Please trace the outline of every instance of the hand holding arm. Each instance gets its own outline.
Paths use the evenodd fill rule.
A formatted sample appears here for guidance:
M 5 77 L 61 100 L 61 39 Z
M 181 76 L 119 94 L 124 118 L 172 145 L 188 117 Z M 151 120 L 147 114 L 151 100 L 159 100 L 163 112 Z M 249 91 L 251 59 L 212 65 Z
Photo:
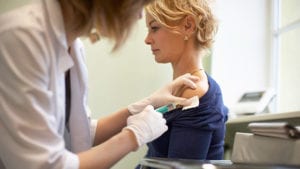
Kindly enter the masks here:
M 127 120 L 127 125 L 128 126 L 123 129 L 128 129 L 132 131 L 134 134 L 136 138 L 139 147 L 155 139 L 165 132 L 168 128 L 166 125 L 166 121 L 162 116 L 162 115 L 154 110 L 153 106 L 149 105 L 140 113 L 132 116 L 130 116 Z
M 174 96 L 175 91 L 176 91 L 183 86 L 186 86 L 195 90 L 196 86 L 195 82 L 199 80 L 199 78 L 188 73 L 177 78 L 163 87 L 156 91 L 148 97 L 141 100 L 132 104 L 131 104 L 127 107 L 130 113 L 135 114 L 136 114 L 142 111 L 147 105 L 151 105 L 156 108 L 170 103 L 177 102 L 175 103 L 189 104 L 186 98 L 185 98 Z

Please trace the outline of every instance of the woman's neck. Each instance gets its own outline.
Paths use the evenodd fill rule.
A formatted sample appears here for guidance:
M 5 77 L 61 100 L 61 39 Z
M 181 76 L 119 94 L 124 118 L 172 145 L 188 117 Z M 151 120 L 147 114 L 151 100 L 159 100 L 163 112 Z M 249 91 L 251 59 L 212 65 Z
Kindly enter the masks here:
M 173 70 L 173 79 L 175 79 L 180 76 L 184 74 L 189 73 L 193 75 L 197 74 L 199 72 L 204 71 L 204 70 L 203 66 L 194 66 L 190 67 L 188 69 L 180 70 Z
M 193 55 L 188 55 L 182 56 L 180 60 L 176 63 L 172 63 L 173 73 L 173 79 L 174 79 L 184 74 L 189 73 L 193 74 L 194 73 L 200 70 L 204 70 L 203 64 L 202 61 L 202 57 L 197 53 Z

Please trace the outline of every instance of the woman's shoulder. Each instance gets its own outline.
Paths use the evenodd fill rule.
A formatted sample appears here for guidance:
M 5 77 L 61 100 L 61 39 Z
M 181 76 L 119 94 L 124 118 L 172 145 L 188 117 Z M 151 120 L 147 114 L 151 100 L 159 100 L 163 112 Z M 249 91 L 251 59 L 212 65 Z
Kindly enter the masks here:
M 195 97 L 193 96 L 198 96 L 200 98 L 202 97 L 208 92 L 209 86 L 208 76 L 204 73 L 199 73 L 201 74 L 194 74 L 200 78 L 200 80 L 195 84 L 197 85 L 196 89 L 187 88 L 186 87 L 183 91 L 181 95 L 181 97 L 188 98 Z

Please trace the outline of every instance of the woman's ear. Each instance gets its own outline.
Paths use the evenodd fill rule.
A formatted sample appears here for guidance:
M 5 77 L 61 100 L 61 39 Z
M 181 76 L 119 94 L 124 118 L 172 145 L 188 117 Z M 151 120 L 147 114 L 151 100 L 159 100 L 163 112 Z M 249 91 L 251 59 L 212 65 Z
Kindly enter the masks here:
M 191 34 L 195 32 L 195 21 L 193 17 L 189 15 L 185 17 L 184 22 L 184 30 L 187 34 Z

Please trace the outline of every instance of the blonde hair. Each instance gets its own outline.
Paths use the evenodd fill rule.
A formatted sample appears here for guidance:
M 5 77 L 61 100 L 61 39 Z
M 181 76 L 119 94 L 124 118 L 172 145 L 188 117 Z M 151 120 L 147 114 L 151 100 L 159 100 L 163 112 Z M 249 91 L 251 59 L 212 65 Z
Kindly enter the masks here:
M 143 8 L 147 4 L 152 0 L 59 0 L 61 1 L 65 1 L 69 4 L 69 8 L 71 8 L 75 15 L 70 23 L 71 29 L 85 36 L 89 36 L 95 30 L 99 36 L 105 37 L 110 39 L 114 41 L 115 43 L 113 50 L 118 49 L 125 41 L 130 33 L 131 29 L 134 24 L 138 19 L 139 13 Z M 105 30 L 105 34 L 101 35 L 101 30 Z
M 188 16 L 194 17 L 196 30 L 195 29 L 196 39 L 196 47 L 202 49 L 206 49 L 210 48 L 213 42 L 213 39 L 217 29 L 217 23 L 212 13 L 207 0 L 156 0 L 149 4 L 145 8 L 146 12 L 152 16 L 155 20 L 164 26 L 174 31 L 178 25 Z

